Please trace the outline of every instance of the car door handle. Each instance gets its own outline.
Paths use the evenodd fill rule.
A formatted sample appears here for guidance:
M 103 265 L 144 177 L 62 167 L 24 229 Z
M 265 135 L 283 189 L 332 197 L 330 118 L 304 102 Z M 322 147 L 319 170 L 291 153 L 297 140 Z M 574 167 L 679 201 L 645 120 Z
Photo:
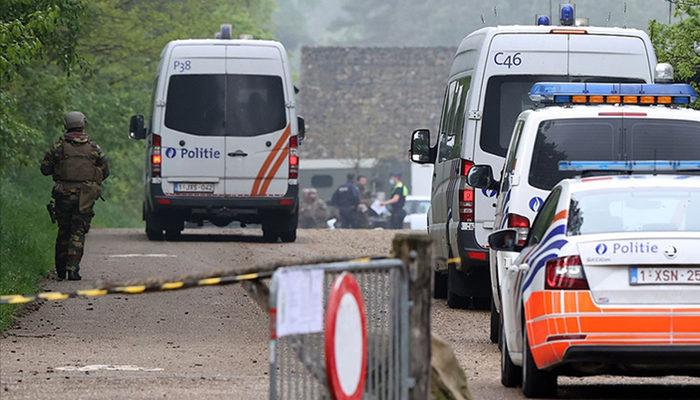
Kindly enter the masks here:
M 228 156 L 233 157 L 247 157 L 245 156 L 249 155 L 241 150 L 237 150 L 237 151 L 228 153 Z
M 524 263 L 523 264 L 515 265 L 511 264 L 506 267 L 507 270 L 512 272 L 516 272 L 523 271 L 529 268 L 528 264 Z

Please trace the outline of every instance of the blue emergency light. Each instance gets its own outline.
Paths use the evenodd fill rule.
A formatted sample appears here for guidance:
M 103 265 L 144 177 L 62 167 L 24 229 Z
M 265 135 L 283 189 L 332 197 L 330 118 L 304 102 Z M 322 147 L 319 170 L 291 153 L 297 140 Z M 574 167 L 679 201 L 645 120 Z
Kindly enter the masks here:
M 549 16 L 545 15 L 538 15 L 536 19 L 536 25 L 541 26 L 547 26 L 551 25 L 551 22 Z
M 657 171 L 661 172 L 674 171 L 700 171 L 700 160 L 694 161 L 664 160 L 648 161 L 650 160 L 634 161 L 559 161 L 559 171 L 574 171 L 578 172 L 591 171 L 614 171 L 631 172 L 638 171 L 653 172 Z
M 574 25 L 575 21 L 575 10 L 573 4 L 562 4 L 560 10 L 560 24 L 563 26 L 570 26 Z
M 532 86 L 529 96 L 532 101 L 543 104 L 617 104 L 650 105 L 656 104 L 665 105 L 687 105 L 696 101 L 699 96 L 689 84 L 642 84 L 620 83 L 586 83 L 564 82 L 538 82 Z

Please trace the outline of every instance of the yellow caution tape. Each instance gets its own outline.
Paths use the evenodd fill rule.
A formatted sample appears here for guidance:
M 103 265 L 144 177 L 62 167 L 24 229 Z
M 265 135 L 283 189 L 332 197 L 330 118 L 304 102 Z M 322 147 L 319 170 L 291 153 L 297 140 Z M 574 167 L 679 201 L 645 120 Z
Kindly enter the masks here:
M 216 285 L 220 283 L 221 282 L 221 278 L 215 277 L 217 278 L 210 278 L 202 279 L 198 281 L 198 285 Z
M 242 280 L 252 280 L 260 278 L 258 273 L 250 273 L 248 274 L 244 274 L 236 276 L 237 279 Z
M 448 258 L 447 262 L 448 266 L 450 264 L 457 264 L 461 263 L 461 258 L 459 257 Z
M 161 285 L 161 289 L 166 290 L 172 290 L 181 288 L 184 286 L 184 282 L 168 282 Z
M 144 292 L 146 290 L 146 286 L 144 285 L 133 285 L 135 286 L 130 286 L 118 287 L 114 288 L 113 291 L 118 292 L 120 292 L 132 294 L 136 294 Z
M 46 293 L 41 293 L 37 295 L 37 297 L 44 300 L 55 301 L 62 300 L 66 299 L 70 297 L 69 294 L 57 292 L 44 292 Z
M 4 296 L 0 296 L 0 304 L 21 304 L 30 302 L 36 300 L 35 296 L 12 295 L 8 295 Z
M 104 289 L 89 289 L 85 290 L 79 290 L 75 293 L 79 296 L 92 297 L 96 297 L 103 296 L 108 294 L 108 291 Z

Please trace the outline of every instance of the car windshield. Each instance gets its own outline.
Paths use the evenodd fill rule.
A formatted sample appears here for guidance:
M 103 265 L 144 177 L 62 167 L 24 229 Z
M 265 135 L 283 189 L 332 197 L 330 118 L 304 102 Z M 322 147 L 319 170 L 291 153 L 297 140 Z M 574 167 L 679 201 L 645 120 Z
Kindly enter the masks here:
M 203 136 L 255 136 L 283 129 L 286 125 L 286 113 L 282 80 L 280 76 L 252 75 L 175 75 L 170 78 L 166 103 L 165 124 L 168 128 L 186 133 Z
M 408 214 L 423 214 L 427 213 L 430 206 L 430 200 L 407 200 L 405 204 L 404 209 Z
M 583 192 L 575 193 L 572 197 L 570 205 L 567 234 L 574 235 L 601 233 L 680 231 L 691 231 L 700 232 L 700 188 L 655 188 L 653 189 L 623 189 Z M 643 179 L 653 179 L 651 176 Z
M 558 170 L 559 161 L 594 161 L 641 160 L 696 160 L 700 152 L 700 122 L 664 119 L 628 118 L 586 118 L 584 119 L 568 119 L 543 121 L 539 126 L 533 151 L 529 175 L 529 184 L 542 190 L 549 190 L 561 180 L 575 176 L 576 172 L 563 172 Z
M 534 104 L 529 97 L 529 91 L 534 83 L 543 81 L 558 82 L 594 82 L 643 83 L 643 80 L 626 78 L 604 77 L 572 76 L 544 75 L 504 75 L 502 76 L 493 76 L 488 80 L 484 104 L 483 121 L 480 137 L 481 148 L 485 151 L 502 157 L 506 155 L 515 122 L 519 114 L 524 110 L 533 108 Z

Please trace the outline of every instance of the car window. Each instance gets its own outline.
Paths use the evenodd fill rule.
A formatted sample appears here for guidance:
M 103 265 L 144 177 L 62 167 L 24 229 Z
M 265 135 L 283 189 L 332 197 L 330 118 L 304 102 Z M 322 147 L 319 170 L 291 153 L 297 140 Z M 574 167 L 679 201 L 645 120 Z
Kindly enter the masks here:
M 624 118 L 622 124 L 625 131 L 627 151 L 635 160 L 696 160 L 700 155 L 700 122 L 662 119 Z
M 575 235 L 602 233 L 677 231 L 691 231 L 700 232 L 700 188 L 673 188 L 653 189 L 638 188 L 633 190 L 623 190 L 623 189 L 582 192 L 572 195 L 569 214 L 567 235 Z M 643 179 L 654 179 L 649 176 Z
M 201 136 L 255 136 L 283 129 L 287 125 L 283 85 L 282 79 L 278 76 L 256 75 L 211 74 L 205 75 L 188 74 L 170 76 L 166 103 L 165 122 L 166 127 L 178 131 Z
M 620 122 L 616 119 L 601 119 L 584 118 L 576 119 L 547 120 L 540 123 L 532 153 L 528 182 L 534 187 L 548 191 L 562 179 L 573 177 L 577 173 L 559 171 L 559 162 L 568 160 L 583 161 L 607 161 L 620 160 L 622 156 Z
M 555 215 L 561 192 L 561 187 L 554 188 L 542 206 L 533 223 L 528 244 L 530 246 L 540 242 L 544 234 L 550 226 Z

